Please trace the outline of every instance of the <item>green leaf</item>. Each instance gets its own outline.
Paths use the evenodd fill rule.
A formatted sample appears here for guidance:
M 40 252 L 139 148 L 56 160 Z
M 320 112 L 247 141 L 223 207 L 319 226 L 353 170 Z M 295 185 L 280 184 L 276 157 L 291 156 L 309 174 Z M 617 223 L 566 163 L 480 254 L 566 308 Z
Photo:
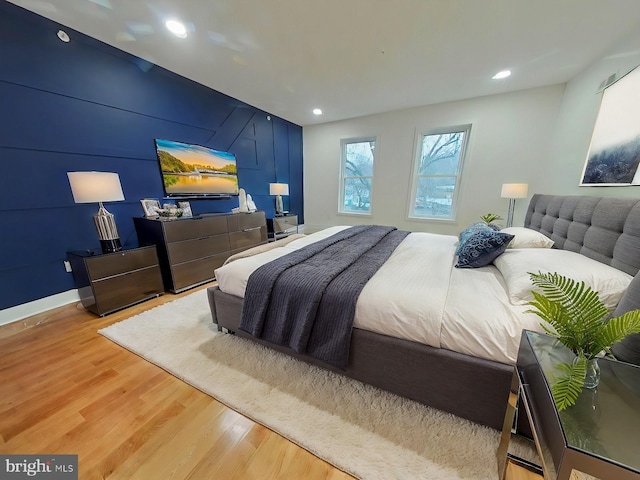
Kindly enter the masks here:
M 604 319 L 609 313 L 607 308 L 600 300 L 598 294 L 583 282 L 579 282 L 556 273 L 545 273 L 529 274 L 533 284 L 542 291 L 533 291 L 534 300 L 529 303 L 533 309 L 527 311 L 538 315 L 553 328 L 552 333 L 545 329 L 548 333 L 555 336 L 564 344 L 576 353 L 580 350 L 584 351 L 588 357 L 596 355 L 603 348 L 597 348 L 600 344 L 601 330 L 604 325 Z
M 586 371 L 587 359 L 583 356 L 579 356 L 570 364 L 565 362 L 559 363 L 556 367 L 559 374 L 556 378 L 555 382 L 551 385 L 551 391 L 556 405 L 559 412 L 575 404 L 584 384 L 584 380 L 586 375 Z
M 612 345 L 618 342 L 628 335 L 636 333 L 640 333 L 640 310 L 632 310 L 618 317 L 612 318 L 602 327 L 601 335 L 597 339 L 600 350 L 605 350 L 609 351 Z
M 489 213 L 485 215 L 483 215 L 480 217 L 484 222 L 488 224 L 496 220 L 501 220 L 502 218 L 497 214 Z

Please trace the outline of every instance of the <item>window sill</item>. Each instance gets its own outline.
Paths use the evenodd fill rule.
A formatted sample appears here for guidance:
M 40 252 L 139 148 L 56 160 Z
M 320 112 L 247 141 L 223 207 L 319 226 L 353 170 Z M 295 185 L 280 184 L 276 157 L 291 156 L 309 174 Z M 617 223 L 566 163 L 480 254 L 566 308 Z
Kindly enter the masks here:
M 456 219 L 449 218 L 423 217 L 417 217 L 409 216 L 405 218 L 409 221 L 424 222 L 447 223 L 453 224 L 457 223 Z
M 347 212 L 338 212 L 337 215 L 340 216 L 362 217 L 368 217 L 368 218 L 372 217 L 372 214 L 370 213 L 365 213 Z

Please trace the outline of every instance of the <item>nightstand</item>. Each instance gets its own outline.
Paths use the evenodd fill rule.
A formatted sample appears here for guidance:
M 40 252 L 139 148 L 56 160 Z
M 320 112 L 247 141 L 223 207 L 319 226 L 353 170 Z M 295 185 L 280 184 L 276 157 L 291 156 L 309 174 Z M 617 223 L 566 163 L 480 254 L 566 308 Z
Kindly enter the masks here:
M 601 479 L 640 480 L 640 437 L 640 367 L 606 358 L 598 359 L 601 370 L 600 384 L 594 389 L 583 389 L 574 405 L 560 412 L 556 408 L 550 389 L 558 362 L 570 362 L 575 355 L 551 336 L 524 330 L 522 334 L 514 376 L 515 385 L 525 411 L 519 413 L 525 415 L 531 427 L 545 479 L 571 480 L 583 477 L 578 471 Z M 499 470 L 503 479 L 515 410 L 516 400 L 512 399 L 507 409 L 498 455 Z
M 292 233 L 295 227 L 295 233 L 298 233 L 298 216 L 294 214 L 285 214 L 283 215 L 278 215 L 275 217 L 267 220 L 267 227 L 269 240 L 274 241 L 281 238 L 285 238 Z
M 81 299 L 82 305 L 88 310 L 100 316 L 104 315 L 151 298 L 156 297 L 164 292 L 164 288 L 155 246 L 147 246 L 106 254 L 95 254 L 89 251 L 73 252 L 68 252 L 67 256 L 72 268 L 73 277 Z

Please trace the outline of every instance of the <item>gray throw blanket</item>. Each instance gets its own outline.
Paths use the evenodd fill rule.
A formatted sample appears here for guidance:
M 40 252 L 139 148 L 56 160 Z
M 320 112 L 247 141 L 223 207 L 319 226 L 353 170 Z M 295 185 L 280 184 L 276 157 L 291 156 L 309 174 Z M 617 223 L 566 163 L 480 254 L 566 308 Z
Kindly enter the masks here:
M 290 348 L 299 353 L 307 354 L 343 370 L 348 362 L 350 340 L 357 298 L 365 284 L 388 258 L 409 232 L 399 231 L 394 227 L 372 226 L 358 226 L 346 229 L 330 237 L 305 247 L 259 267 L 249 277 L 245 293 L 240 329 L 258 338 Z

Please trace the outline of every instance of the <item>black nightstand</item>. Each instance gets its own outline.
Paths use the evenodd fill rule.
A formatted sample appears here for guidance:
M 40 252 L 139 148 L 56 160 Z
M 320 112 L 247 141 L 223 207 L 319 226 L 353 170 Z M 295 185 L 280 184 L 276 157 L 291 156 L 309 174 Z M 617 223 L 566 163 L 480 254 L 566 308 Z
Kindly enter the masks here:
M 71 265 L 75 283 L 81 299 L 82 305 L 88 310 L 100 316 L 104 315 L 151 298 L 156 297 L 164 292 L 164 288 L 155 246 L 147 246 L 106 254 L 94 254 L 88 251 L 74 252 L 68 252 L 67 257 Z

